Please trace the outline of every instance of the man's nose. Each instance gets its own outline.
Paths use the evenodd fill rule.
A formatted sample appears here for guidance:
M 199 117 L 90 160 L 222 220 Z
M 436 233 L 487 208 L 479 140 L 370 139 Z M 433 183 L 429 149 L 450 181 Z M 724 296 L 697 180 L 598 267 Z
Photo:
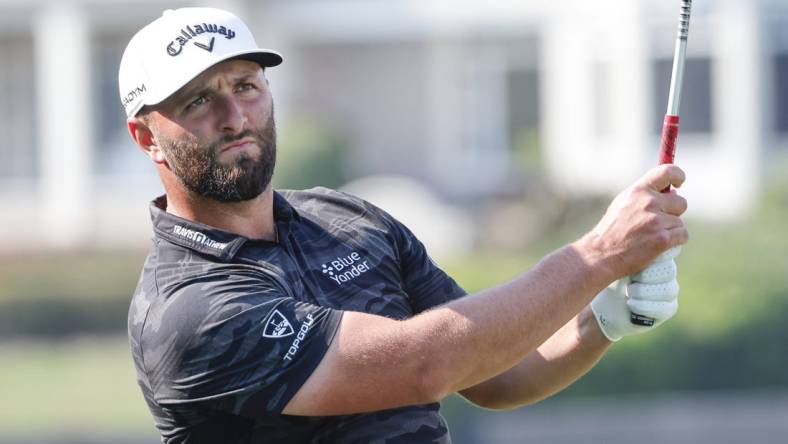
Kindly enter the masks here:
M 221 105 L 217 111 L 221 113 L 219 119 L 222 131 L 234 134 L 243 130 L 246 123 L 246 117 L 243 106 L 234 97 L 227 97 L 222 99 L 221 100 Z

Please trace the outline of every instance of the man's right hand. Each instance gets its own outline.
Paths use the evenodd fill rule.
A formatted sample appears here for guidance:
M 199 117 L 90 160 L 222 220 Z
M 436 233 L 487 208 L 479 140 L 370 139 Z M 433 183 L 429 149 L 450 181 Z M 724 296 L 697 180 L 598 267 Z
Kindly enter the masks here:
M 680 188 L 685 179 L 685 173 L 676 165 L 661 165 L 651 170 L 615 198 L 598 224 L 580 241 L 591 257 L 599 261 L 608 274 L 605 278 L 608 283 L 624 276 L 630 275 L 644 269 L 658 256 L 672 247 L 686 243 L 688 239 L 688 232 L 680 217 L 687 210 L 687 201 L 673 190 L 663 194 L 661 190 L 669 186 Z

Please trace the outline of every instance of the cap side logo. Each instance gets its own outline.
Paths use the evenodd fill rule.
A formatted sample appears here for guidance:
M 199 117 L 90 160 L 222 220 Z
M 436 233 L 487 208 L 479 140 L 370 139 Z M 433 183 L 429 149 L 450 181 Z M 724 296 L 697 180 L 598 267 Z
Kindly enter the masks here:
M 125 95 L 122 98 L 122 103 L 125 109 L 134 101 L 140 97 L 140 96 L 146 92 L 146 87 L 144 83 L 139 86 L 135 87 Z
M 283 338 L 294 334 L 294 330 L 290 322 L 278 310 L 274 310 L 269 317 L 264 329 L 263 334 L 264 337 L 277 339 L 278 338 Z

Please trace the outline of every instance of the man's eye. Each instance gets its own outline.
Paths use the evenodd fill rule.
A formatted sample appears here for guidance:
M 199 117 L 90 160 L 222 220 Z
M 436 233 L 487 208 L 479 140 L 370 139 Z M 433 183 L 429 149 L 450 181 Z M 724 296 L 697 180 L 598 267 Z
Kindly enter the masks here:
M 204 96 L 200 96 L 188 104 L 186 108 L 188 109 L 192 109 L 196 107 L 200 106 L 207 102 L 207 98 Z
M 255 85 L 252 83 L 243 83 L 238 86 L 238 90 L 241 91 L 245 91 L 253 89 L 255 89 Z

